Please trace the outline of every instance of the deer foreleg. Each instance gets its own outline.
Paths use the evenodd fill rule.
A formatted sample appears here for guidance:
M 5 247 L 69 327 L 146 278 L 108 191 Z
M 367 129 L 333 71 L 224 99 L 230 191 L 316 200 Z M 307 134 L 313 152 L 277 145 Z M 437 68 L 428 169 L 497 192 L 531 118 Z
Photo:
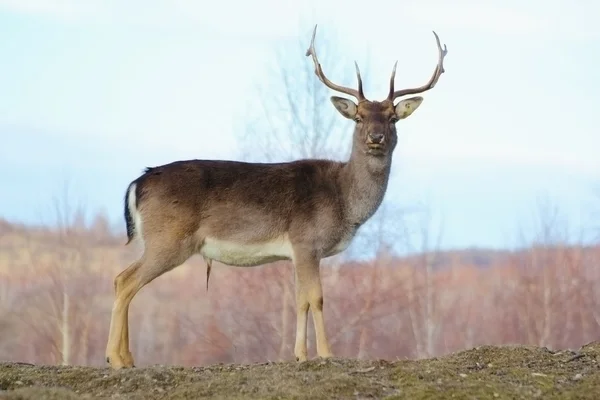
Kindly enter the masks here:
M 294 262 L 295 267 L 296 285 L 297 326 L 296 335 L 295 353 L 297 361 L 303 361 L 307 359 L 307 350 L 306 339 L 308 311 L 311 310 L 315 329 L 317 350 L 318 356 L 325 358 L 332 356 L 329 346 L 326 334 L 323 312 L 323 297 L 319 269 L 319 259 L 312 257 L 299 257 L 297 253 Z

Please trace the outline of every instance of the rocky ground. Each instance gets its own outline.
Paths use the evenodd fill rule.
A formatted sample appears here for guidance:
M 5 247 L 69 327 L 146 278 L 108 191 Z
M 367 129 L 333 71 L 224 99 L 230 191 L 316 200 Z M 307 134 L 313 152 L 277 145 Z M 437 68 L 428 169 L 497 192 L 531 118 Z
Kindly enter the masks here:
M 206 367 L 188 368 L 169 366 L 156 366 L 116 371 L 107 368 L 44 366 L 14 363 L 0 363 L 0 399 L 77 399 L 81 398 L 172 399 L 194 399 L 207 397 L 221 399 L 429 399 L 531 399 L 600 399 L 600 341 L 586 345 L 577 351 L 550 351 L 545 348 L 522 346 L 485 346 L 439 358 L 415 361 L 361 361 L 341 359 L 322 360 L 318 359 L 303 363 L 290 362 L 247 365 L 217 365 Z

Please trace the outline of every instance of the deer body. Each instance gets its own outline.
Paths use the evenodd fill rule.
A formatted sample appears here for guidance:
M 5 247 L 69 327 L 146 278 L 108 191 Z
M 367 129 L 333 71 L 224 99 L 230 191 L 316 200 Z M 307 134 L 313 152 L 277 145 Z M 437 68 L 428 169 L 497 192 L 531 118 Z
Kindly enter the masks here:
M 128 186 L 125 198 L 125 217 L 129 244 L 135 237 L 145 245 L 143 255 L 115 278 L 115 297 L 106 352 L 107 360 L 113 368 L 131 367 L 134 363 L 129 347 L 128 312 L 130 302 L 141 288 L 159 276 L 183 263 L 194 254 L 201 254 L 208 262 L 208 273 L 213 260 L 233 266 L 252 267 L 279 260 L 292 260 L 295 273 L 297 324 L 294 352 L 298 361 L 307 360 L 306 338 L 308 311 L 312 310 L 318 356 L 331 357 L 326 334 L 323 312 L 323 294 L 319 272 L 320 260 L 339 253 L 349 246 L 357 231 L 376 211 L 382 202 L 387 189 L 393 154 L 397 141 L 395 122 L 410 115 L 421 105 L 422 97 L 413 97 L 394 104 L 394 99 L 405 94 L 419 93 L 432 88 L 443 71 L 442 61 L 445 54 L 436 35 L 440 57 L 436 70 L 429 83 L 421 88 L 393 91 L 395 68 L 391 78 L 388 98 L 380 102 L 367 100 L 362 93 L 362 83 L 357 66 L 358 90 L 337 86 L 325 77 L 314 51 L 316 28 L 308 54 L 312 56 L 317 77 L 330 88 L 357 97 L 358 103 L 339 97 L 331 97 L 333 105 L 343 116 L 356 122 L 350 158 L 347 162 L 313 159 L 300 160 L 284 163 L 253 163 L 213 160 L 186 160 L 150 168 Z
M 143 242 L 145 236 L 144 228 L 153 236 L 157 222 L 170 229 L 169 234 L 187 238 L 190 250 L 212 260 L 234 266 L 256 266 L 279 260 L 292 260 L 294 245 L 310 246 L 320 258 L 332 256 L 346 249 L 359 228 L 376 210 L 381 203 L 387 184 L 392 156 L 383 159 L 375 169 L 367 165 L 369 160 L 355 151 L 347 163 L 324 160 L 297 161 L 288 163 L 250 163 L 227 161 L 194 160 L 182 161 L 148 169 L 144 174 L 130 184 L 127 194 L 126 220 L 130 221 L 128 235 L 130 241 L 137 235 Z

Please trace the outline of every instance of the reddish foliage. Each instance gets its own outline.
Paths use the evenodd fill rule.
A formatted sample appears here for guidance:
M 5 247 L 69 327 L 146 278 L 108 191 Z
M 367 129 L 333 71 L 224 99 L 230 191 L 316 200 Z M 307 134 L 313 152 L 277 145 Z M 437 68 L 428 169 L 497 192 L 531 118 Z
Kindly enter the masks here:
M 517 343 L 566 348 L 575 348 L 600 336 L 600 272 L 596 266 L 600 258 L 600 248 L 539 246 L 517 252 L 476 251 L 430 253 L 398 259 L 382 253 L 372 262 L 336 265 L 327 259 L 323 264 L 322 273 L 325 296 L 325 313 L 332 349 L 337 356 L 365 358 L 414 358 L 435 356 L 478 345 Z M 0 221 L 0 359 L 41 363 L 61 363 L 102 365 L 113 298 L 112 279 L 134 258 L 133 249 L 124 248 L 122 238 L 111 236 L 101 218 L 90 229 L 64 236 L 38 229 L 32 231 Z M 282 262 L 255 268 L 236 268 L 214 264 L 208 293 L 205 286 L 205 266 L 201 258 L 195 256 L 183 266 L 153 282 L 134 298 L 130 313 L 131 346 L 137 365 L 160 364 L 202 365 L 220 362 L 255 362 L 293 358 L 295 322 L 293 269 L 289 263 Z M 315 354 L 312 326 L 309 330 L 309 353 Z

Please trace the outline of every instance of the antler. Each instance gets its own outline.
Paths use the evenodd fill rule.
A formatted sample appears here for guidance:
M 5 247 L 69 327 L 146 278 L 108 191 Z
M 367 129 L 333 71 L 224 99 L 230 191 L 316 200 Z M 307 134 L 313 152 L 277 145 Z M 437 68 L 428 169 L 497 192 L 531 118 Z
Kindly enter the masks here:
M 315 73 L 320 80 L 328 87 L 339 92 L 344 93 L 350 95 L 354 97 L 359 101 L 366 100 L 365 95 L 364 97 L 362 82 L 358 65 L 355 61 L 355 65 L 358 82 L 358 90 L 342 86 L 337 85 L 332 82 L 326 77 L 318 60 L 314 46 L 315 37 L 316 35 L 317 25 L 315 25 L 310 46 L 306 52 L 306 56 L 312 56 L 313 61 L 315 65 Z
M 417 88 L 406 89 L 394 91 L 394 81 L 397 62 L 395 63 L 390 80 L 390 89 L 388 99 L 392 101 L 397 98 L 405 95 L 421 93 L 431 89 L 435 86 L 441 75 L 441 74 L 445 72 L 443 65 L 443 61 L 448 52 L 445 43 L 443 50 L 439 38 L 435 31 L 433 31 L 437 44 L 439 55 L 438 63 L 432 76 L 427 84 Z

